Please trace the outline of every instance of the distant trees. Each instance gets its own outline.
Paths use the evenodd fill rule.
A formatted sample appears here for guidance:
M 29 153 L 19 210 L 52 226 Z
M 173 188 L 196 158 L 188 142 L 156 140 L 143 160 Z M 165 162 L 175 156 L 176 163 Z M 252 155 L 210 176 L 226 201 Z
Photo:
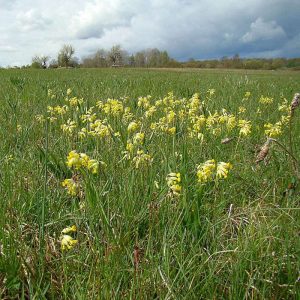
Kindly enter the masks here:
M 271 59 L 261 58 L 241 58 L 239 54 L 236 54 L 231 57 L 225 56 L 218 59 L 197 60 L 191 57 L 188 61 L 180 62 L 170 57 L 167 51 L 162 51 L 156 48 L 151 48 L 143 50 L 130 54 L 119 45 L 112 46 L 109 50 L 99 49 L 94 53 L 86 57 L 82 58 L 81 62 L 74 56 L 75 50 L 73 46 L 64 44 L 58 53 L 57 58 L 50 60 L 50 57 L 45 55 L 35 55 L 32 59 L 31 65 L 22 67 L 41 68 L 76 67 L 95 68 L 116 67 L 116 66 L 145 68 L 145 67 L 156 68 L 164 67 L 171 68 L 214 68 L 237 69 L 260 69 L 267 70 L 288 69 L 300 70 L 300 58 L 275 58 Z
M 72 59 L 75 52 L 74 46 L 65 44 L 66 45 L 63 45 L 58 54 L 58 65 L 61 66 L 68 67 L 72 66 Z
M 31 67 L 34 68 L 45 68 L 43 69 L 47 68 L 47 63 L 50 58 L 49 56 L 41 55 L 37 55 L 32 58 L 32 62 Z
M 107 51 L 103 49 L 99 49 L 96 53 L 82 59 L 82 67 L 99 67 L 118 66 L 141 67 L 163 67 L 174 66 L 175 63 L 178 68 L 178 63 L 170 58 L 167 51 L 161 51 L 156 48 L 148 49 L 139 51 L 134 54 L 129 55 L 128 52 L 122 49 L 120 45 L 114 45 L 111 49 Z

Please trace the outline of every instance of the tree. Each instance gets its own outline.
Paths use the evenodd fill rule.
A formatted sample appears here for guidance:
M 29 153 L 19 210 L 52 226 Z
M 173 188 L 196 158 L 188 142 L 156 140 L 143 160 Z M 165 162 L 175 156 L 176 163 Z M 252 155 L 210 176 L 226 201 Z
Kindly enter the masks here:
M 122 50 L 120 45 L 116 45 L 112 47 L 108 54 L 108 58 L 112 65 L 122 65 L 123 63 L 124 57 L 123 53 L 124 51 Z
M 143 51 L 139 51 L 141 52 L 137 52 L 134 57 L 135 59 L 135 65 L 138 67 L 144 67 L 146 63 L 146 61 L 145 52 Z
M 37 55 L 32 58 L 32 62 L 31 66 L 34 68 L 45 68 L 43 69 L 47 68 L 47 63 L 50 58 L 49 56 L 41 55 L 39 56 Z
M 74 47 L 71 45 L 65 45 L 67 44 L 63 45 L 61 49 L 58 54 L 58 63 L 60 66 L 64 66 L 67 67 L 71 66 L 72 58 L 75 51 Z

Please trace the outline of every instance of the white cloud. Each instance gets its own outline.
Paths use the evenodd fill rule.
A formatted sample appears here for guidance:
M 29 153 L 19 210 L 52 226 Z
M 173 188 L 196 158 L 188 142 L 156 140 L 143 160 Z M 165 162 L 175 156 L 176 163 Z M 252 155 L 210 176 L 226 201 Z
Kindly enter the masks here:
M 286 37 L 286 34 L 282 27 L 277 24 L 276 21 L 268 21 L 270 22 L 265 21 L 260 17 L 258 18 L 257 18 L 255 22 L 251 23 L 250 27 L 250 31 L 248 31 L 244 36 L 243 34 L 242 41 L 245 43 L 251 43 L 262 40 L 268 40 L 281 39 Z
M 70 26 L 70 30 L 75 38 L 88 38 L 101 37 L 105 30 L 113 29 L 113 28 L 121 26 L 128 26 L 132 17 L 137 13 L 134 5 L 132 5 L 134 1 L 128 1 L 120 0 L 110 1 L 105 0 L 101 1 L 96 1 L 91 3 L 87 3 L 84 9 L 80 11 L 75 15 L 71 19 Z
M 43 30 L 47 25 L 51 24 L 52 20 L 46 17 L 39 11 L 35 9 L 30 9 L 25 12 L 21 12 L 17 14 L 16 18 L 18 27 L 22 31 Z

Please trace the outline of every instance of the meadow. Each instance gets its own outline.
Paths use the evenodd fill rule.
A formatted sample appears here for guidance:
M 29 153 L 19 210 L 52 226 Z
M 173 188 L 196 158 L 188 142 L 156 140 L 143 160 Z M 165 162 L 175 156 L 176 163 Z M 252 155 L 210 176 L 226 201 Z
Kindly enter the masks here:
M 179 70 L 129 69 L 0 70 L 0 137 L 0 196 L 0 299 L 299 299 L 300 291 L 299 257 L 300 241 L 299 203 L 300 157 L 300 106 L 295 101 L 291 104 L 295 93 L 300 92 L 300 72 L 277 71 Z

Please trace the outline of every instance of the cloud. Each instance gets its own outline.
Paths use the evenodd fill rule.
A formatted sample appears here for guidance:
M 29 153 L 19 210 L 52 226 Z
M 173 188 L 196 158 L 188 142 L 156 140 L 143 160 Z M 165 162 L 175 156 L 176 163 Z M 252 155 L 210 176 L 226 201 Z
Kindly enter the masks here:
M 131 19 L 134 15 L 134 6 L 130 5 L 130 1 L 117 0 L 113 1 L 107 1 L 96 1 L 92 3 L 87 3 L 86 7 L 81 11 L 71 18 L 70 27 L 72 33 L 74 37 L 80 39 L 100 37 L 103 35 L 105 30 L 109 30 L 116 27 L 129 26 Z
M 242 36 L 241 40 L 245 43 L 251 43 L 263 40 L 263 41 L 268 40 L 275 40 L 282 39 L 286 37 L 286 34 L 282 27 L 277 24 L 276 21 L 271 21 L 267 22 L 262 19 L 263 18 L 257 18 L 255 22 L 251 23 L 250 27 L 250 31 L 249 31 L 244 35 Z
M 20 30 L 25 32 L 35 30 L 42 30 L 46 27 L 52 23 L 51 19 L 45 17 L 42 13 L 35 9 L 30 9 L 25 12 L 21 12 L 17 14 L 16 18 L 17 22 L 17 24 Z
M 0 45 L 0 52 L 6 52 L 10 53 L 12 52 L 16 52 L 17 50 L 16 48 L 8 45 Z
M 99 0 L 68 0 L 64 1 L 56 0 L 49 1 L 43 0 L 14 0 L 8 1 L 0 0 L 0 47 L 1 51 L 0 65 L 6 65 L 16 61 L 26 64 L 31 62 L 31 58 L 36 54 L 43 53 L 55 57 L 61 46 L 66 43 L 72 44 L 76 51 L 76 56 L 81 57 L 90 54 L 100 48 L 109 49 L 112 45 L 119 44 L 130 53 L 144 49 L 157 47 L 162 50 L 167 50 L 172 57 L 181 60 L 192 57 L 196 59 L 209 58 L 219 58 L 223 56 L 230 56 L 238 53 L 242 56 L 300 56 L 299 38 L 300 32 L 299 21 L 300 9 L 299 0 L 220 0 L 216 1 L 206 0 Z

